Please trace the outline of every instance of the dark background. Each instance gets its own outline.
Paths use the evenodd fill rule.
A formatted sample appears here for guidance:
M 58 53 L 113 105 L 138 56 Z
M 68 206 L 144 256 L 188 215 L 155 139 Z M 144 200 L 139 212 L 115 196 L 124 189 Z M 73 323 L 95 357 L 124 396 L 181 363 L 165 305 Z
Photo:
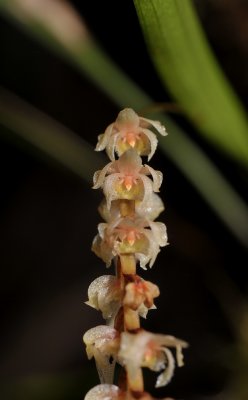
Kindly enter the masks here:
M 1 323 L 0 362 L 2 399 L 78 399 L 98 381 L 93 362 L 87 362 L 81 338 L 84 331 L 103 322 L 99 314 L 84 305 L 87 295 L 87 287 L 94 278 L 107 272 L 103 264 L 90 250 L 100 219 L 96 210 L 102 195 L 90 189 L 90 185 L 52 162 L 38 157 L 24 144 L 18 143 L 5 135 L 0 137 L 1 195 L 0 261 L 1 265 Z M 171 396 L 188 399 L 209 399 L 228 389 L 244 369 L 237 350 L 235 307 L 239 305 L 239 294 L 247 295 L 247 252 L 225 227 L 176 167 L 159 150 L 150 163 L 154 168 L 163 170 L 165 177 L 161 194 L 167 208 L 159 219 L 167 224 L 170 245 L 159 254 L 156 264 L 151 271 L 140 272 L 145 278 L 159 284 L 161 295 L 156 302 L 158 310 L 151 311 L 143 326 L 155 332 L 172 334 L 188 341 L 191 347 L 185 351 L 186 367 L 177 371 L 173 380 L 165 389 L 153 391 L 154 397 Z M 94 146 L 99 133 L 115 118 L 119 110 L 96 86 L 9 21 L 0 16 L 0 84 L 70 128 Z M 158 102 L 173 101 L 160 82 L 148 56 L 132 1 L 89 2 L 72 1 L 86 23 L 90 31 L 111 57 L 142 87 Z M 198 1 L 195 4 L 211 45 L 224 71 L 246 108 L 248 104 L 247 52 L 248 4 L 246 0 Z M 244 199 L 247 199 L 247 173 L 200 137 L 184 116 L 172 116 L 206 152 Z M 148 375 L 147 389 L 152 390 L 155 375 Z

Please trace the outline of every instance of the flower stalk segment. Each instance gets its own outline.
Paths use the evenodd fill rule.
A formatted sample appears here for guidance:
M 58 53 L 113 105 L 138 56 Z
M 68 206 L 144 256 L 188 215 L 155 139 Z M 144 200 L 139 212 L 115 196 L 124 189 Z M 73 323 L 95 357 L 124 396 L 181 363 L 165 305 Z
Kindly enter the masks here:
M 172 336 L 147 332 L 141 328 L 140 317 L 146 318 L 148 311 L 156 308 L 154 301 L 160 294 L 158 286 L 140 277 L 137 273 L 137 267 L 144 269 L 152 267 L 161 248 L 169 244 L 165 224 L 154 221 L 165 208 L 158 194 L 163 178 L 162 173 L 143 163 L 142 157 L 147 156 L 149 162 L 155 151 L 158 143 L 154 130 L 164 136 L 167 134 L 165 128 L 159 122 L 140 117 L 131 109 L 127 108 L 119 113 L 115 122 L 109 125 L 103 134 L 99 135 L 96 151 L 106 150 L 111 161 L 101 170 L 96 172 L 93 177 L 94 189 L 102 188 L 105 198 L 99 206 L 99 212 L 104 221 L 98 225 L 98 233 L 93 241 L 92 248 L 93 252 L 104 261 L 107 267 L 115 265 L 115 275 L 104 275 L 97 278 L 90 284 L 88 291 L 88 305 L 100 311 L 107 325 L 100 325 L 87 331 L 82 339 L 86 345 L 86 351 L 89 359 L 94 357 L 101 384 L 90 390 L 86 395 L 85 400 L 130 400 L 138 397 L 144 400 L 153 399 L 150 395 L 144 391 L 143 367 L 159 373 L 156 383 L 157 388 L 169 383 L 174 373 L 176 358 L 178 367 L 183 365 L 182 349 L 187 347 L 187 343 Z M 119 387 L 113 384 L 115 366 L 116 362 L 124 368 L 119 378 Z M 171 348 L 175 349 L 176 357 L 172 353 Z

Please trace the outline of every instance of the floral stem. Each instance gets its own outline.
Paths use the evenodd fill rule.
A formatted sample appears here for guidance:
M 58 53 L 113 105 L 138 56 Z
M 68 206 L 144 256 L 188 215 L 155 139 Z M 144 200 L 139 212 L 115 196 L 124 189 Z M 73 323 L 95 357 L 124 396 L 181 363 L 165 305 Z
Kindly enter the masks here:
M 135 371 L 135 376 L 132 375 L 130 371 L 127 370 L 127 377 L 128 389 L 133 392 L 143 393 L 144 391 L 144 382 L 143 378 L 142 369 L 140 368 Z
M 133 216 L 135 213 L 135 201 L 131 200 L 121 200 L 119 204 L 119 206 L 120 212 L 122 217 L 131 216 Z
M 121 267 L 121 271 L 123 275 L 135 275 L 136 273 L 136 262 L 134 254 L 121 254 L 120 257 Z

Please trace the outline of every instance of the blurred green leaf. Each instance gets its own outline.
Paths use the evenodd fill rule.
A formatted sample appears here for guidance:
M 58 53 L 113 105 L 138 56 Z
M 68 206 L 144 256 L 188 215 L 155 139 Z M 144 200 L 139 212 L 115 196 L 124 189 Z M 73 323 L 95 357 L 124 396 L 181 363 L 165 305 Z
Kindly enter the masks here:
M 7 135 L 12 137 L 12 140 L 20 139 L 37 150 L 41 154 L 56 162 L 74 174 L 87 181 L 92 185 L 92 177 L 95 170 L 103 165 L 104 159 L 103 155 L 95 153 L 93 147 L 70 130 L 14 95 L 0 87 L 0 122 L 8 131 Z M 0 134 L 4 134 L 3 130 L 0 130 Z
M 151 55 L 159 74 L 165 85 L 182 107 L 188 116 L 202 134 L 220 148 L 243 164 L 248 165 L 248 125 L 245 113 L 240 103 L 220 69 L 209 46 L 194 9 L 191 0 L 134 0 L 141 26 Z

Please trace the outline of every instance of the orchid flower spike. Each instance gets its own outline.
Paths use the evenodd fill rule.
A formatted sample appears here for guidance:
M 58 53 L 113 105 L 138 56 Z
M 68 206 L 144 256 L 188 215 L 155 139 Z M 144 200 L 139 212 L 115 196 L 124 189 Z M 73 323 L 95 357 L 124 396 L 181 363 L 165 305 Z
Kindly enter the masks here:
M 133 148 L 125 152 L 119 159 L 119 160 L 108 163 L 102 170 L 97 171 L 94 175 L 93 180 L 94 184 L 93 189 L 103 188 L 104 195 L 106 196 L 107 208 L 110 209 L 111 203 L 113 200 L 122 199 L 131 200 L 148 201 L 151 199 L 153 192 L 158 192 L 162 182 L 163 176 L 160 171 L 156 171 L 148 165 L 143 166 L 141 158 Z M 146 176 L 147 175 L 152 175 L 152 180 Z
M 148 128 L 152 127 L 163 136 L 167 135 L 165 128 L 160 122 L 147 119 L 139 116 L 131 108 L 126 108 L 119 113 L 115 122 L 109 125 L 103 134 L 99 135 L 96 151 L 101 151 L 105 149 L 109 157 L 113 161 L 115 158 L 115 151 L 119 157 L 126 151 L 132 147 L 138 154 L 143 156 L 147 154 L 149 162 L 156 149 L 158 141 L 155 134 Z
M 182 349 L 189 345 L 185 342 L 172 336 L 152 333 L 141 329 L 140 317 L 146 317 L 149 310 L 156 308 L 154 302 L 160 293 L 158 286 L 138 276 L 136 271 L 138 263 L 143 270 L 153 266 L 161 247 L 166 246 L 168 242 L 166 226 L 161 222 L 154 221 L 164 209 L 164 204 L 158 195 L 163 177 L 162 173 L 143 163 L 141 156 L 153 157 L 158 141 L 153 129 L 163 136 L 167 134 L 161 123 L 138 116 L 132 109 L 126 108 L 119 113 L 115 122 L 109 125 L 103 134 L 99 135 L 96 150 L 100 151 L 105 149 L 111 161 L 101 170 L 95 172 L 93 179 L 95 189 L 102 188 L 105 197 L 98 210 L 104 221 L 98 225 L 98 233 L 93 241 L 92 251 L 105 262 L 108 268 L 114 259 L 116 276 L 104 275 L 97 278 L 90 284 L 88 291 L 88 300 L 86 304 L 100 311 L 107 324 L 98 326 L 87 331 L 83 336 L 89 360 L 94 357 L 101 384 L 88 391 L 84 400 L 152 400 L 156 400 L 144 390 L 145 386 L 142 368 L 148 368 L 158 373 L 156 388 L 168 384 L 173 376 L 176 360 L 179 367 L 183 365 Z M 125 373 L 120 375 L 119 380 L 120 387 L 113 385 L 114 370 L 116 362 L 125 368 Z

